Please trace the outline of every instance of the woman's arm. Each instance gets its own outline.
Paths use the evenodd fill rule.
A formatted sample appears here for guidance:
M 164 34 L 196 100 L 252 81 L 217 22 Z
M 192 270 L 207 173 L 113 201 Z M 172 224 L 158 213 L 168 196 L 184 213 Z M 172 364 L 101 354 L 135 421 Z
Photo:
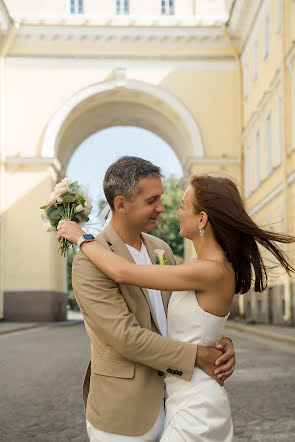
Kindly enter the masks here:
M 82 243 L 81 250 L 94 264 L 111 278 L 121 284 L 133 285 L 152 289 L 177 291 L 186 290 L 199 290 L 208 289 L 208 284 L 217 283 L 219 278 L 222 279 L 222 272 L 213 261 L 204 260 L 178 266 L 166 265 L 140 265 L 134 264 L 122 257 L 100 246 L 96 241 Z M 76 223 L 69 221 L 62 223 L 58 230 L 57 238 L 65 237 L 71 242 L 76 243 L 83 233 L 84 233 Z

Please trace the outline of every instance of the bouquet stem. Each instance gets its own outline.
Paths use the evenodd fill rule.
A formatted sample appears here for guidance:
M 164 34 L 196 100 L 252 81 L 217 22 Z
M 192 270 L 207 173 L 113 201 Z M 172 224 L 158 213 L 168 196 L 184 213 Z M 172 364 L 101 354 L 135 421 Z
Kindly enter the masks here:
M 59 243 L 59 246 L 58 251 L 61 255 L 65 257 L 68 256 L 68 252 L 71 247 L 72 249 L 72 243 L 66 239 L 67 238 L 62 237 Z

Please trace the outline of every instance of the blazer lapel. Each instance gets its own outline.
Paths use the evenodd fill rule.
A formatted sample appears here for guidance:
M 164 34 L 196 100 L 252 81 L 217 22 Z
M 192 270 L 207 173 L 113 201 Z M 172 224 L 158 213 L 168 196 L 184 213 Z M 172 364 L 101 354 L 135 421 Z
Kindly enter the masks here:
M 111 249 L 117 254 L 125 258 L 130 262 L 135 263 L 135 262 L 132 256 L 121 237 L 119 235 L 109 223 L 104 229 L 103 232 L 105 235 L 107 241 L 110 245 Z M 149 306 L 150 311 L 154 322 L 156 326 L 161 334 L 159 327 L 153 308 L 147 289 L 141 287 L 137 287 L 144 295 Z M 150 256 L 153 263 L 156 263 L 156 256 L 153 251 L 153 258 Z M 146 242 L 144 241 L 144 242 L 146 246 Z M 148 252 L 150 254 L 149 249 Z

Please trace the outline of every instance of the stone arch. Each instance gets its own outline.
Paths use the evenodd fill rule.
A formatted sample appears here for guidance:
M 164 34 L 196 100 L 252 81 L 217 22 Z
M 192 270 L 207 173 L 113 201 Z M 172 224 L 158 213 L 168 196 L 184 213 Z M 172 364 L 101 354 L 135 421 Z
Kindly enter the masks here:
M 141 127 L 155 133 L 167 142 L 175 152 L 182 166 L 185 175 L 190 173 L 188 169 L 191 159 L 199 158 L 204 156 L 204 149 L 199 129 L 192 115 L 180 100 L 161 87 L 134 80 L 122 79 L 117 79 L 92 85 L 80 91 L 70 98 L 57 112 L 51 120 L 46 128 L 41 146 L 41 156 L 47 158 L 57 158 L 62 166 L 61 174 L 64 172 L 71 157 L 76 148 L 87 138 L 100 130 L 114 126 L 124 125 Z

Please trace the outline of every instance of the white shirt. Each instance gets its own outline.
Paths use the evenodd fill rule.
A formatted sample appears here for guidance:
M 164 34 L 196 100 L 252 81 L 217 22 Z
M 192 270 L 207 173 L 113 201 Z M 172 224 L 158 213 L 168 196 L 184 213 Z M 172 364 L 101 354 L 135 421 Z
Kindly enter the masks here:
M 167 320 L 162 299 L 161 293 L 159 290 L 151 289 L 147 289 L 155 314 L 161 333 L 165 337 L 167 337 Z M 141 250 L 139 251 L 132 247 L 127 244 L 125 244 L 130 252 L 136 264 L 142 265 L 153 264 L 148 254 L 146 247 L 142 241 Z

